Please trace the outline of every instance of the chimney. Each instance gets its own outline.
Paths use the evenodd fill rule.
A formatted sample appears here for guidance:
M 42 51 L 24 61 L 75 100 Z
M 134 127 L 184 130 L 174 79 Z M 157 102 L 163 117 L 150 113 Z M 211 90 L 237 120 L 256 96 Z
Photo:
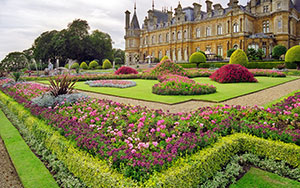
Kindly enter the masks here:
M 214 10 L 216 10 L 222 9 L 222 6 L 219 4 L 215 4 L 214 6 L 213 4 Z
M 171 11 L 167 11 L 168 17 L 168 21 L 169 23 L 172 19 L 173 14 L 172 9 Z
M 197 3 L 193 3 L 194 9 L 195 16 L 196 15 L 200 15 L 201 13 L 201 7 L 203 6 Z
M 207 12 L 211 12 L 212 10 L 212 2 L 208 0 L 205 1 L 207 8 Z
M 126 23 L 125 28 L 126 29 L 128 29 L 130 24 L 130 15 L 131 13 L 127 10 L 125 13 L 126 16 L 125 21 L 125 25 Z

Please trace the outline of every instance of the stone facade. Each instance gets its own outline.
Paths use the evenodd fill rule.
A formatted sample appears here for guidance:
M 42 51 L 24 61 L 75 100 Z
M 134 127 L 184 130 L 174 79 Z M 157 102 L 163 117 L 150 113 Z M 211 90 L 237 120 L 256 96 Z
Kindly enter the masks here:
M 150 56 L 160 58 L 166 55 L 176 62 L 187 61 L 190 55 L 197 50 L 201 50 L 207 53 L 218 55 L 225 58 L 228 49 L 235 48 L 239 48 L 245 50 L 249 48 L 262 48 L 268 58 L 270 57 L 272 49 L 276 44 L 281 44 L 289 48 L 300 43 L 300 0 L 252 0 L 245 6 L 239 5 L 237 0 L 230 0 L 227 8 L 223 8 L 220 4 L 213 5 L 211 1 L 207 0 L 206 3 L 207 12 L 201 11 L 202 5 L 194 2 L 193 7 L 182 8 L 180 3 L 174 11 L 165 9 L 161 11 L 154 9 L 154 2 L 151 10 L 148 11 L 148 16 L 145 17 L 143 26 L 140 29 L 136 13 L 136 7 L 131 23 L 130 20 L 130 12 L 126 10 L 126 33 L 125 38 L 126 44 L 125 48 L 126 64 L 136 64 L 138 61 L 143 62 L 147 61 L 146 58 Z

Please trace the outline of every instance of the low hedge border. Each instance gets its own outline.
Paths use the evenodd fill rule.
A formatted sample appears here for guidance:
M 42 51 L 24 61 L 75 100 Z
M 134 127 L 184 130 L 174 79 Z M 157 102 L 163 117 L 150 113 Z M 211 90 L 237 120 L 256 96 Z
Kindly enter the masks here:
M 286 63 L 282 61 L 283 62 L 277 61 L 273 61 L 275 62 L 249 62 L 246 66 L 246 68 L 251 69 L 270 69 L 277 68 L 278 64 L 279 65 L 285 64 L 287 69 L 296 69 L 296 64 L 292 63 Z M 210 62 L 206 63 L 203 63 L 199 64 L 199 68 L 212 68 L 210 67 L 217 68 L 221 68 L 223 66 L 229 64 L 227 63 L 215 63 Z M 187 68 L 191 68 L 193 67 L 189 67 Z
M 11 123 L 0 109 L 0 120 L 1 118 L 0 134 L 4 142 L 11 159 L 15 167 L 21 181 L 24 187 L 27 188 L 42 187 L 57 188 L 59 187 L 49 172 L 45 167 L 43 163 L 35 156 L 24 141 L 18 131 Z
M 300 182 L 300 168 L 292 168 L 284 161 L 278 161 L 271 159 L 261 158 L 255 155 L 250 153 L 246 153 L 246 154 L 234 156 L 232 160 L 227 165 L 223 170 L 219 171 L 210 179 L 200 186 L 200 188 L 215 187 L 225 187 L 236 182 L 238 176 L 243 173 L 247 173 L 243 168 L 243 166 L 248 165 L 254 166 L 266 171 L 276 174 L 280 176 L 289 178 L 290 179 L 295 180 Z
M 142 185 L 128 178 L 126 178 L 121 174 L 110 168 L 105 161 L 100 160 L 84 151 L 78 150 L 73 142 L 71 142 L 47 125 L 41 120 L 32 116 L 24 107 L 16 102 L 12 99 L 1 92 L 0 99 L 7 105 L 9 109 L 17 115 L 34 135 L 44 140 L 47 148 L 56 154 L 57 158 L 62 161 L 75 176 L 78 177 L 89 186 L 96 187 L 183 187 L 194 187 L 205 182 L 224 167 L 231 159 L 235 154 L 249 152 L 261 157 L 265 157 L 269 159 L 280 160 L 286 161 L 290 166 L 297 167 L 300 165 L 300 147 L 293 144 L 289 144 L 278 141 L 272 141 L 241 133 L 238 133 L 228 136 L 222 138 L 211 147 L 202 150 L 190 156 L 178 160 L 168 169 L 160 173 L 154 173 L 151 178 Z
M 27 145 L 29 146 L 31 150 L 35 152 L 36 156 L 37 154 L 47 167 L 49 169 L 51 169 L 51 173 L 54 173 L 53 177 L 54 177 L 56 181 L 59 186 L 68 188 L 69 187 L 79 187 L 83 188 L 87 187 L 87 186 L 72 174 L 71 174 L 62 162 L 58 160 L 56 156 L 53 154 L 47 149 L 45 147 L 43 140 L 39 139 L 38 139 L 28 131 L 26 127 L 23 123 L 22 121 L 18 120 L 17 116 L 15 115 L 0 101 L 0 107 L 5 114 L 13 125 L 18 129 Z

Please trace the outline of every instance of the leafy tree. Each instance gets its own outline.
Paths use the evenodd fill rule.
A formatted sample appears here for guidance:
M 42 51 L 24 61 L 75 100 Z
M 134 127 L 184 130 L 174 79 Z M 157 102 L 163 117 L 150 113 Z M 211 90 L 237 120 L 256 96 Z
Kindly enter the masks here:
M 231 56 L 234 52 L 236 49 L 232 48 L 232 49 L 227 50 L 227 57 L 231 57 Z
M 262 60 L 265 56 L 265 54 L 263 50 L 259 48 L 256 53 L 256 55 L 257 59 Z
M 13 71 L 17 71 L 22 69 L 28 66 L 28 60 L 24 54 L 23 52 L 11 52 L 1 61 L 0 66 L 2 69 L 8 72 Z
M 247 51 L 247 56 L 250 61 L 252 60 L 256 60 L 256 50 L 252 48 L 248 48 Z
M 117 64 L 125 64 L 125 51 L 121 49 L 115 49 L 114 47 L 113 52 L 113 56 L 116 63 Z M 116 58 L 120 58 L 122 63 L 117 63 Z
M 279 59 L 281 55 L 283 55 L 287 52 L 287 48 L 285 46 L 281 45 L 277 45 L 273 48 L 272 53 L 272 57 L 276 59 Z

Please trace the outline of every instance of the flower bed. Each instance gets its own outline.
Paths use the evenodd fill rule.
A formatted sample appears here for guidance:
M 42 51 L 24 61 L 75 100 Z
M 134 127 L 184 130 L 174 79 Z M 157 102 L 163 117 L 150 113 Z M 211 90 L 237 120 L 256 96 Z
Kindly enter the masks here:
M 220 83 L 230 83 L 249 82 L 257 82 L 257 81 L 252 73 L 248 71 L 248 69 L 238 64 L 230 64 L 222 67 L 215 72 L 210 76 L 211 79 Z
M 192 80 L 187 77 L 177 75 L 173 75 L 169 74 L 171 75 L 159 76 L 158 79 L 161 83 L 155 84 L 152 88 L 152 92 L 159 95 L 197 95 L 214 93 L 216 92 L 216 88 L 214 86 L 206 84 L 201 84 L 197 83 L 193 80 Z
M 115 73 L 116 75 L 125 74 L 139 74 L 137 73 L 139 72 L 134 69 L 130 67 L 123 66 L 119 68 Z
M 85 83 L 92 87 L 107 87 L 124 88 L 132 87 L 136 86 L 136 82 L 132 81 L 124 80 L 96 80 L 94 81 L 86 81 Z
M 286 77 L 286 74 L 282 72 L 272 70 L 258 69 L 250 69 L 249 71 L 255 75 L 253 76 L 261 76 L 276 77 Z
M 112 167 L 126 176 L 144 182 L 154 173 L 164 170 L 165 174 L 170 172 L 165 170 L 174 165 L 178 159 L 184 156 L 195 153 L 204 147 L 216 141 L 217 137 L 232 134 L 232 132 L 243 132 L 258 136 L 300 145 L 300 119 L 298 114 L 300 113 L 300 93 L 287 99 L 283 102 L 267 109 L 255 107 L 228 106 L 218 107 L 205 107 L 189 113 L 168 114 L 158 110 L 156 111 L 144 108 L 116 103 L 111 101 L 91 99 L 87 99 L 76 103 L 72 106 L 65 104 L 61 106 L 57 106 L 53 109 L 32 106 L 26 95 L 18 95 L 20 88 L 7 87 L 1 89 L 31 110 L 32 114 L 42 118 L 52 127 L 68 139 L 76 142 L 78 147 L 88 152 L 92 155 L 105 161 Z M 184 182 L 184 178 L 176 181 Z M 177 170 L 183 167 L 179 165 Z M 192 172 L 189 176 L 193 177 Z M 262 152 L 265 150 L 258 150 Z

